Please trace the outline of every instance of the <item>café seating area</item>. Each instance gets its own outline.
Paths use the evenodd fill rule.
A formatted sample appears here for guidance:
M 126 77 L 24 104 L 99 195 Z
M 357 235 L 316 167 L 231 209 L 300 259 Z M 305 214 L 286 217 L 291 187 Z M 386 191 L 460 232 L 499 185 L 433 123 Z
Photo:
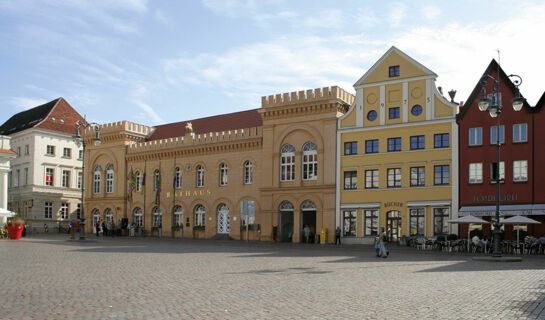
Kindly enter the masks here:
M 477 244 L 467 239 L 447 240 L 438 241 L 436 238 L 430 238 L 422 236 L 418 236 L 408 243 L 417 250 L 438 250 L 443 252 L 456 253 L 474 253 L 491 254 L 493 250 L 493 242 L 490 240 L 484 241 L 480 240 Z M 545 241 L 527 235 L 525 238 L 520 240 L 519 242 L 511 240 L 505 240 L 501 241 L 502 254 L 529 255 L 545 255 Z

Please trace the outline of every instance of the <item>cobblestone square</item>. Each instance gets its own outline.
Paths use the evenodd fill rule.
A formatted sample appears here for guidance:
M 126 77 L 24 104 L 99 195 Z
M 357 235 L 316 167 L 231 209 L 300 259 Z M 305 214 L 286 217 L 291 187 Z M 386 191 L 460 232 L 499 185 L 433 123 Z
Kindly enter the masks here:
M 19 241 L 0 241 L 1 319 L 391 319 L 545 319 L 545 257 L 525 256 L 521 263 L 497 263 L 473 261 L 471 255 L 418 251 L 412 248 L 392 246 L 389 259 L 376 258 L 372 246 L 355 245 L 347 246 L 264 243 L 228 241 L 139 238 L 97 238 L 91 235 L 87 242 L 69 241 L 65 235 L 48 235 L 23 238 Z

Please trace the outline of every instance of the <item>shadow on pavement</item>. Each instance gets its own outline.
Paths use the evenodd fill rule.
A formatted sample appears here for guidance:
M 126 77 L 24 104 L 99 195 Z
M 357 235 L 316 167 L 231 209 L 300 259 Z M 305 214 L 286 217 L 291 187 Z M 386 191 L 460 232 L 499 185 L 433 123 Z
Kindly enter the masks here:
M 523 262 L 507 262 L 503 263 L 476 261 L 472 260 L 473 254 L 465 253 L 445 253 L 438 251 L 418 251 L 411 247 L 389 245 L 390 255 L 387 259 L 376 257 L 374 248 L 370 245 L 347 245 L 337 246 L 330 244 L 323 245 L 292 243 L 248 242 L 233 240 L 206 240 L 188 239 L 158 238 L 96 237 L 90 236 L 88 240 L 82 241 L 74 240 L 70 241 L 68 236 L 49 236 L 41 236 L 27 237 L 21 242 L 35 242 L 45 244 L 68 246 L 74 251 L 81 252 L 110 253 L 132 253 L 136 254 L 155 253 L 177 254 L 212 253 L 230 253 L 242 258 L 277 257 L 288 257 L 299 258 L 318 257 L 331 258 L 321 263 L 342 263 L 375 262 L 379 264 L 392 264 L 400 266 L 409 265 L 426 265 L 430 266 L 418 273 L 435 272 L 511 270 L 540 270 L 545 269 L 545 255 L 533 256 L 523 255 Z M 323 271 L 311 270 L 304 268 L 291 268 L 284 270 L 266 270 L 254 271 L 255 273 L 294 272 L 323 273 Z M 362 268 L 373 268 L 377 266 L 362 265 Z

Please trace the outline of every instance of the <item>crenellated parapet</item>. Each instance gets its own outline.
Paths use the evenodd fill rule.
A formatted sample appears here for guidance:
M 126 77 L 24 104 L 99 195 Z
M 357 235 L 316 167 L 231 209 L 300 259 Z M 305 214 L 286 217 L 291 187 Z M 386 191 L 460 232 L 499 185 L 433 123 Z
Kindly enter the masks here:
M 105 143 L 112 142 L 126 141 L 127 140 L 131 142 L 137 142 L 144 141 L 153 132 L 154 128 L 152 127 L 127 121 L 117 121 L 119 122 L 108 123 L 95 126 L 86 127 L 86 137 L 90 139 L 94 138 L 95 130 L 98 129 L 100 133 L 101 138 Z
M 295 92 L 272 95 L 262 97 L 262 108 L 284 106 L 313 102 L 320 102 L 326 100 L 339 100 L 351 105 L 356 97 L 348 92 L 337 86 L 331 86 L 333 87 L 328 87 L 312 89 Z
M 192 148 L 220 144 L 227 145 L 231 143 L 243 142 L 262 138 L 262 127 L 249 128 L 200 134 L 189 133 L 182 137 L 169 138 L 131 144 L 128 148 L 127 155 L 131 155 L 174 150 L 181 150 L 185 148 Z

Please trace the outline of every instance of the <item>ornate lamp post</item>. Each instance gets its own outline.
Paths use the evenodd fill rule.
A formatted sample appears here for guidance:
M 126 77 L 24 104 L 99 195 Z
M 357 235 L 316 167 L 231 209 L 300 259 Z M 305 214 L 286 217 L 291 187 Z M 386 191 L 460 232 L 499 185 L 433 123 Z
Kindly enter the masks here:
M 496 75 L 498 79 L 494 78 L 486 73 L 481 80 L 482 92 L 482 97 L 477 101 L 479 110 L 482 111 L 489 111 L 490 116 L 497 119 L 496 142 L 497 150 L 496 179 L 496 201 L 495 218 L 493 234 L 493 257 L 501 257 L 502 255 L 500 243 L 501 225 L 500 220 L 500 149 L 501 145 L 500 140 L 500 118 L 502 110 L 500 87 L 500 69 L 498 64 L 498 69 Z M 516 97 L 511 100 L 512 106 L 515 111 L 519 112 L 522 108 L 526 99 L 521 96 L 518 88 L 522 82 L 522 77 L 512 74 L 506 77 L 517 77 L 513 82 L 516 87 Z M 486 80 L 489 78 L 493 80 L 493 88 L 491 94 L 487 95 L 486 92 Z
M 85 189 L 85 159 L 86 137 L 86 128 L 93 127 L 95 131 L 95 137 L 93 139 L 95 146 L 99 146 L 101 144 L 100 131 L 99 125 L 96 123 L 89 123 L 84 120 L 82 121 L 76 121 L 76 135 L 74 136 L 74 140 L 78 146 L 78 147 L 82 146 L 83 150 L 82 161 L 82 170 L 81 193 L 81 201 L 80 224 L 80 236 L 79 240 L 85 240 L 85 213 L 84 209 Z M 83 132 L 83 135 L 80 133 Z

